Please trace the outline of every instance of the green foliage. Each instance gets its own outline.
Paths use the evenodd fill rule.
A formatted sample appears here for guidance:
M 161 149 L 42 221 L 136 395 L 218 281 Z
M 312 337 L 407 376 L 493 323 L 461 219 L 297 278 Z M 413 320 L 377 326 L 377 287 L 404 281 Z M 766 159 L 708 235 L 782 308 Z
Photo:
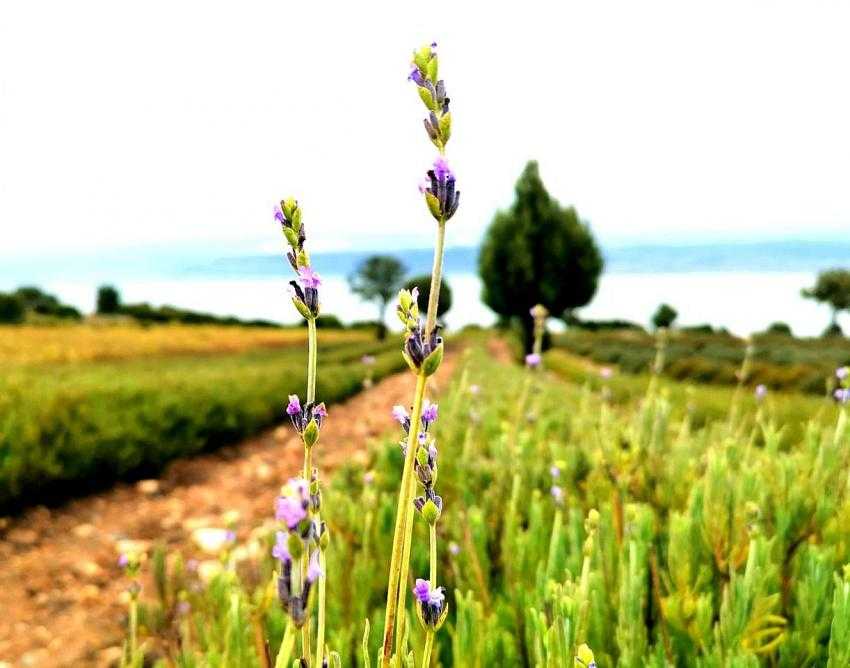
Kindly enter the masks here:
M 109 284 L 98 287 L 96 301 L 96 313 L 104 315 L 111 315 L 119 313 L 121 305 L 120 295 L 117 289 Z
M 533 326 L 529 310 L 538 303 L 544 305 L 554 317 L 587 304 L 594 296 L 603 266 L 603 258 L 588 225 L 580 220 L 575 208 L 564 208 L 548 194 L 539 175 L 537 162 L 528 162 L 516 185 L 516 198 L 510 209 L 497 213 L 483 240 L 479 257 L 479 273 L 484 284 L 482 299 L 496 313 L 506 318 L 516 318 L 522 321 L 525 347 L 530 350 Z
M 835 268 L 823 271 L 819 274 L 813 287 L 802 290 L 802 296 L 830 306 L 832 310 L 832 319 L 827 332 L 835 333 L 837 326 L 836 317 L 842 311 L 850 309 L 850 270 Z M 837 332 L 840 336 L 840 328 Z
M 421 313 L 427 313 L 427 306 L 430 295 L 431 275 L 421 275 L 407 280 L 402 288 L 411 291 L 415 288 L 419 288 L 419 297 L 417 302 Z M 437 317 L 442 318 L 450 309 L 452 305 L 452 291 L 445 278 L 443 278 L 440 285 Z
M 264 320 L 244 320 L 231 316 L 217 316 L 212 314 L 183 309 L 171 305 L 153 306 L 147 303 L 122 304 L 118 312 L 123 315 L 127 315 L 142 323 L 151 324 L 155 323 L 208 324 L 231 325 L 259 327 L 279 327 L 279 324 Z
M 379 315 L 378 320 L 380 324 L 378 331 L 379 338 L 383 339 L 386 334 L 386 328 L 384 324 L 384 318 L 387 306 L 396 295 L 402 284 L 406 270 L 403 264 L 393 256 L 383 255 L 374 255 L 363 260 L 356 270 L 348 279 L 351 291 L 366 301 L 375 301 L 379 306 Z
M 668 328 L 672 326 L 678 315 L 677 310 L 665 303 L 661 303 L 651 318 L 653 326 L 657 329 L 662 328 Z
M 25 308 L 21 299 L 15 294 L 0 293 L 0 323 L 9 324 L 18 324 L 24 321 L 25 315 Z
M 25 286 L 18 289 L 12 294 L 19 299 L 26 312 L 56 318 L 78 320 L 82 318 L 81 314 L 76 308 L 60 302 L 57 297 L 44 292 L 39 288 L 32 286 Z
M 754 352 L 747 382 L 751 386 L 763 384 L 772 389 L 824 395 L 827 391 L 829 379 L 834 376 L 835 369 L 850 363 L 850 347 L 844 339 L 832 339 L 827 343 L 818 339 L 797 339 L 784 335 L 762 335 L 754 336 Z M 665 375 L 676 379 L 709 384 L 734 385 L 738 383 L 738 375 L 746 350 L 746 341 L 727 334 L 694 332 L 683 328 L 670 334 L 666 349 Z M 655 354 L 655 337 L 636 331 L 570 331 L 553 337 L 553 345 L 601 364 L 615 366 L 623 372 L 640 374 L 648 371 Z
M 283 418 L 284 396 L 297 390 L 303 394 L 304 356 L 300 350 L 257 350 L 233 355 L 146 359 L 78 365 L 54 365 L 47 374 L 41 367 L 12 368 L 0 378 L 0 514 L 27 505 L 57 498 L 122 478 L 153 474 L 172 459 L 211 449 L 255 433 Z M 330 404 L 360 391 L 365 373 L 357 362 L 365 352 L 380 353 L 371 371 L 376 379 L 403 366 L 403 361 L 385 347 L 346 343 L 324 347 L 325 366 L 319 388 L 320 398 Z
M 770 324 L 765 332 L 767 334 L 789 336 L 793 336 L 792 328 L 788 324 L 784 322 L 779 321 Z
M 447 631 L 436 637 L 439 666 L 583 666 L 595 658 L 598 666 L 696 666 L 706 668 L 777 666 L 845 666 L 850 656 L 850 586 L 838 574 L 850 559 L 847 451 L 850 443 L 847 412 L 832 406 L 812 421 L 814 399 L 800 399 L 804 413 L 774 411 L 771 397 L 764 403 L 744 402 L 733 411 L 734 392 L 707 388 L 718 397 L 718 413 L 700 421 L 686 404 L 704 400 L 702 395 L 686 397 L 679 385 L 629 378 L 639 396 L 617 401 L 619 376 L 580 387 L 495 363 L 481 349 L 464 361 L 451 390 L 442 400 L 435 435 L 443 444 L 439 483 L 444 506 L 440 529 L 438 573 L 452 603 Z M 394 433 L 370 453 L 365 467 L 351 462 L 336 471 L 321 503 L 334 545 L 328 552 L 328 644 L 339 651 L 346 665 L 373 665 L 380 644 L 387 556 L 391 543 L 401 454 Z M 144 620 L 165 620 L 162 624 L 143 623 L 143 635 L 182 640 L 156 646 L 181 648 L 178 665 L 220 665 L 226 637 L 236 634 L 232 646 L 242 647 L 238 665 L 261 666 L 247 634 L 256 618 L 274 653 L 286 631 L 272 590 L 271 527 L 254 531 L 249 543 L 223 555 L 224 573 L 205 585 L 195 574 L 172 578 L 175 600 L 183 596 L 192 605 L 189 618 L 178 624 L 166 604 L 147 598 Z M 421 577 L 429 570 L 425 521 L 416 518 L 410 577 Z M 421 637 L 411 632 L 411 652 L 421 657 Z M 547 368 L 563 353 L 548 353 Z

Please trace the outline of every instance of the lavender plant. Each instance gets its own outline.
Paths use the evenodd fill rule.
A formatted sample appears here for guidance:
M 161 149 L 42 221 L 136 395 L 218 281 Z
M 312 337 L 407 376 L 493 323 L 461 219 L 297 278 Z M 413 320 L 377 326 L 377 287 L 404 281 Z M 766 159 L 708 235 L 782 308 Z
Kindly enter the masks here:
M 420 188 L 429 211 L 437 224 L 437 230 L 428 306 L 424 325 L 421 321 L 417 302 L 418 290 L 400 292 L 397 313 L 405 329 L 403 356 L 417 379 L 410 415 L 404 418 L 406 429 L 405 457 L 399 490 L 388 582 L 381 660 L 381 666 L 390 666 L 395 638 L 395 657 L 406 657 L 404 619 L 414 514 L 417 509 L 429 523 L 431 564 L 428 582 L 419 579 L 414 591 L 417 598 L 417 615 L 426 631 L 426 646 L 422 666 L 429 665 L 433 636 L 445 620 L 448 608 L 443 591 L 436 583 L 436 523 L 442 510 L 442 502 L 432 489 L 436 478 L 436 448 L 428 436 L 429 415 L 425 397 L 427 379 L 437 371 L 443 358 L 443 342 L 436 322 L 441 281 L 446 225 L 458 209 L 460 192 L 456 190 L 456 179 L 445 158 L 446 145 L 451 135 L 451 115 L 444 81 L 438 77 L 438 58 L 435 42 L 414 51 L 409 78 L 415 85 L 427 112 L 424 124 L 427 135 L 439 153 Z M 416 479 L 423 485 L 425 495 L 414 502 Z
M 282 523 L 282 529 L 278 531 L 272 553 L 281 566 L 277 579 L 278 599 L 295 627 L 301 630 L 300 660 L 303 667 L 311 663 L 311 591 L 317 583 L 318 592 L 315 667 L 327 666 L 328 656 L 325 640 L 326 583 L 325 566 L 329 535 L 326 523 L 321 518 L 322 493 L 317 469 L 312 466 L 312 450 L 318 442 L 323 421 L 328 416 L 325 404 L 316 402 L 317 364 L 317 333 L 316 320 L 320 311 L 318 289 L 322 283 L 319 275 L 312 269 L 305 245 L 306 232 L 301 209 L 295 199 L 289 198 L 275 208 L 275 218 L 280 224 L 289 248 L 286 256 L 298 279 L 290 281 L 292 303 L 307 322 L 308 330 L 307 392 L 303 406 L 297 395 L 290 395 L 286 412 L 303 445 L 304 457 L 302 477 L 290 480 L 283 488 L 275 504 L 275 518 Z M 280 654 L 290 651 L 285 642 Z M 287 663 L 279 656 L 278 663 Z

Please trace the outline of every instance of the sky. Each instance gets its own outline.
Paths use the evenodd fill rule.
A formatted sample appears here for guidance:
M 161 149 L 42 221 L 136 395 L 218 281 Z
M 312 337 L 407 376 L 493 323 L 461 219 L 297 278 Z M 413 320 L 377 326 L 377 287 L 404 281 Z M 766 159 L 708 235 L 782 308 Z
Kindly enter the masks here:
M 546 186 L 562 203 L 575 205 L 604 244 L 727 240 L 850 239 L 850 3 L 821 1 L 423 3 L 393 2 L 46 2 L 0 3 L 0 257 L 51 256 L 134 247 L 212 246 L 241 252 L 276 251 L 282 243 L 271 213 L 274 202 L 290 194 L 300 199 L 314 250 L 427 247 L 434 227 L 415 187 L 435 156 L 422 128 L 423 108 L 407 75 L 411 48 L 436 39 L 453 113 L 453 136 L 446 151 L 462 193 L 460 210 L 449 226 L 449 245 L 476 244 L 496 210 L 511 204 L 513 184 L 527 159 L 538 159 Z

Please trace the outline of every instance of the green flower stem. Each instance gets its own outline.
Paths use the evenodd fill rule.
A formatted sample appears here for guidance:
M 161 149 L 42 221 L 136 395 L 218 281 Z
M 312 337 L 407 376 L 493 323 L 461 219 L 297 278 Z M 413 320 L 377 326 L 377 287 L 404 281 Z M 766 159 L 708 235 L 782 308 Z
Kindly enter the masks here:
M 317 331 L 315 318 L 308 319 L 308 357 L 307 380 L 307 397 L 306 401 L 309 403 L 315 401 L 316 391 L 317 361 Z
M 138 643 L 137 639 L 138 617 L 138 598 L 136 594 L 132 594 L 129 606 L 129 648 L 131 665 L 136 665 L 137 657 L 137 651 Z
M 430 525 L 429 529 L 430 539 L 430 580 L 432 587 L 436 587 L 437 577 L 437 548 L 436 523 Z
M 275 668 L 289 668 L 291 656 L 293 651 L 296 637 L 291 623 L 289 623 L 286 628 L 275 663 Z
M 319 557 L 319 561 L 322 573 L 319 578 L 318 601 L 317 643 L 316 654 L 316 667 L 321 668 L 324 657 L 325 617 L 326 583 L 325 571 L 326 565 L 326 560 L 324 551 L 320 549 Z
M 381 666 L 389 666 L 392 650 L 392 643 L 399 603 L 399 590 L 405 590 L 400 585 L 401 581 L 400 576 L 404 551 L 404 539 L 406 535 L 407 505 L 413 506 L 409 493 L 410 480 L 413 476 L 413 469 L 418 441 L 418 430 L 414 426 L 420 423 L 427 377 L 421 371 L 417 376 L 417 380 L 411 417 L 411 428 L 408 435 L 407 449 L 399 494 L 390 567 L 381 660 Z M 405 578 L 408 568 L 404 568 Z
M 422 668 L 430 668 L 431 656 L 434 642 L 435 632 L 429 629 L 426 634 L 425 646 L 423 652 Z
M 436 324 L 439 295 L 441 284 L 442 271 L 446 225 L 445 220 L 440 220 L 438 226 L 431 280 L 429 299 L 425 330 L 426 336 L 432 332 Z
M 306 400 L 307 404 L 315 403 L 317 367 L 317 331 L 315 318 L 308 318 L 308 353 L 307 376 L 307 393 Z M 302 642 L 302 656 L 308 663 L 311 652 L 310 633 L 310 617 L 309 612 L 301 630 Z M 312 473 L 312 447 L 305 445 L 303 477 L 309 486 Z M 301 587 L 306 586 L 307 574 L 309 566 L 309 550 L 305 549 L 301 559 Z M 324 597 L 320 595 L 319 610 L 319 616 L 323 622 L 324 616 Z M 320 578 L 320 592 L 324 587 L 324 578 Z M 322 653 L 321 645 L 317 649 L 317 653 Z

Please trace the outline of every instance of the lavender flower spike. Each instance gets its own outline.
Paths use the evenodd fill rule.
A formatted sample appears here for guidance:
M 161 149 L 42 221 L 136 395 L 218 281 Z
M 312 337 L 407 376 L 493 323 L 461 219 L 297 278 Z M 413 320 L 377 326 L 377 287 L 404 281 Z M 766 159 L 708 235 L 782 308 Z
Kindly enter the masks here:
M 302 408 L 301 407 L 299 397 L 296 395 L 288 395 L 289 402 L 286 409 L 286 413 L 291 416 L 301 413 Z

